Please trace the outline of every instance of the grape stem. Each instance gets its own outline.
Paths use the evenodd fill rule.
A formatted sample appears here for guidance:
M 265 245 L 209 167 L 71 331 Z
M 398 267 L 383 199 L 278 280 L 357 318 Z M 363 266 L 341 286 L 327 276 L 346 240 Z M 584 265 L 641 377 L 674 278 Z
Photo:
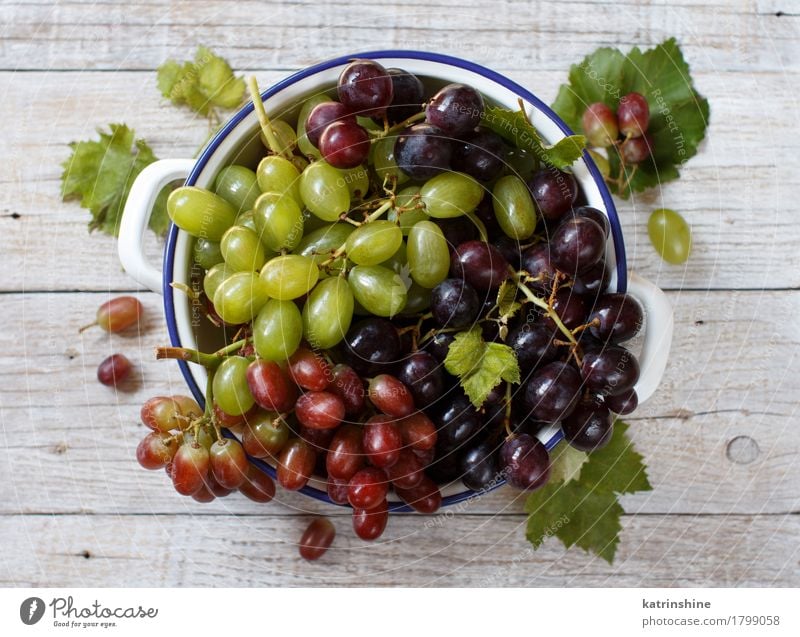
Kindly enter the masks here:
M 255 76 L 250 76 L 247 80 L 247 85 L 261 129 L 266 139 L 269 150 L 291 162 L 291 155 L 281 151 L 280 145 L 272 127 L 269 118 L 266 113 Z
M 507 434 L 507 439 L 512 439 L 515 435 L 511 428 L 511 411 L 512 407 L 511 400 L 511 383 L 507 383 L 505 395 L 505 409 L 503 421 L 503 424 Z
M 386 127 L 382 130 L 371 132 L 374 136 L 374 141 L 376 141 L 394 133 L 400 131 L 413 124 L 425 118 L 425 112 L 423 111 L 406 119 L 401 122 L 390 127 Z
M 197 350 L 187 348 L 166 346 L 155 348 L 156 360 L 173 359 L 197 363 L 209 370 L 214 370 L 224 359 L 227 355 L 242 349 L 249 340 L 245 338 L 237 341 L 211 354 L 201 352 Z
M 550 304 L 543 299 L 538 297 L 521 281 L 519 273 L 513 272 L 512 276 L 517 286 L 530 302 L 544 310 L 547 315 L 556 325 L 559 329 L 567 338 L 572 345 L 577 345 L 577 341 L 572 333 L 563 323 L 557 313 Z

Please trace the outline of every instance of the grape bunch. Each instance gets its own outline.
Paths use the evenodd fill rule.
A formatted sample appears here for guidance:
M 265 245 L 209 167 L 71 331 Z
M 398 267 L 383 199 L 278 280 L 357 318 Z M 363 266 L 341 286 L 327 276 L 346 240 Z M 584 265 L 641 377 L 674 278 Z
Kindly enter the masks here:
M 582 125 L 589 144 L 599 148 L 616 147 L 624 163 L 630 165 L 639 163 L 651 156 L 653 148 L 651 139 L 647 132 L 650 116 L 649 107 L 645 97 L 638 93 L 633 92 L 622 97 L 618 104 L 616 113 L 606 104 L 602 102 L 591 103 L 582 116 Z
M 354 60 L 344 69 L 332 93 L 312 96 L 300 105 L 296 123 L 269 119 L 255 100 L 267 153 L 257 166 L 231 165 L 220 171 L 211 190 L 181 186 L 170 195 L 167 209 L 174 223 L 194 237 L 193 293 L 212 323 L 223 330 L 228 345 L 212 353 L 172 347 L 158 348 L 158 357 L 194 361 L 209 370 L 205 409 L 179 397 L 150 399 L 141 418 L 153 430 L 140 445 L 139 462 L 147 468 L 166 468 L 177 492 L 205 501 L 237 489 L 264 503 L 274 496 L 274 483 L 247 460 L 263 459 L 275 467 L 278 485 L 289 491 L 303 489 L 313 478 L 325 482 L 330 501 L 352 507 L 354 532 L 366 541 L 379 537 L 386 527 L 390 492 L 421 513 L 434 513 L 442 503 L 441 486 L 459 480 L 478 492 L 504 481 L 527 491 L 544 486 L 550 474 L 550 455 L 537 435 L 542 427 L 559 423 L 569 443 L 588 452 L 608 443 L 615 414 L 628 414 L 638 405 L 634 388 L 639 372 L 634 354 L 621 345 L 640 330 L 643 310 L 631 296 L 609 292 L 605 252 L 610 226 L 603 212 L 588 206 L 572 173 L 546 165 L 533 152 L 515 147 L 482 125 L 485 98 L 472 87 L 453 83 L 427 94 L 425 79 L 367 60 Z M 329 526 L 319 522 L 300 544 L 308 559 L 315 559 L 334 539 Z M 466 335 L 477 340 L 473 364 L 459 372 L 454 353 Z M 494 379 L 497 351 L 508 357 L 502 365 L 520 371 L 516 382 Z

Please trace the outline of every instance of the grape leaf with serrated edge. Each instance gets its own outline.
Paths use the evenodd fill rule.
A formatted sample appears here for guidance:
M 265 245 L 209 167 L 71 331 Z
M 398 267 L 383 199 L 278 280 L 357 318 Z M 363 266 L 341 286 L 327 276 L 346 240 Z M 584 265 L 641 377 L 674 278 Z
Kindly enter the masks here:
M 92 218 L 88 225 L 90 230 L 99 229 L 105 233 L 117 236 L 123 208 L 133 182 L 142 170 L 157 159 L 148 144 L 142 139 L 136 139 L 134 130 L 123 124 L 109 124 L 109 133 L 98 128 L 99 140 L 86 140 L 71 143 L 72 155 L 62 163 L 64 170 L 61 177 L 63 199 L 79 198 L 81 206 L 90 210 Z M 166 208 L 167 190 L 163 190 L 156 199 L 148 225 L 157 235 L 164 235 L 170 223 Z
M 709 115 L 709 102 L 694 89 L 688 66 L 675 39 L 671 38 L 650 50 L 643 52 L 635 46 L 626 57 L 618 49 L 600 48 L 570 69 L 569 84 L 562 85 L 552 107 L 573 130 L 582 131 L 582 115 L 588 105 L 595 102 L 604 102 L 615 111 L 621 98 L 631 92 L 641 93 L 647 99 L 650 109 L 650 120 L 648 131 L 652 138 L 652 156 L 639 164 L 637 168 L 628 167 L 621 184 L 612 179 L 620 172 L 619 156 L 613 149 L 609 153 L 610 173 L 613 178 L 607 181 L 613 192 L 626 199 L 632 192 L 638 192 L 679 177 L 679 166 L 696 154 L 698 145 L 704 137 Z M 621 188 L 628 178 L 628 187 Z

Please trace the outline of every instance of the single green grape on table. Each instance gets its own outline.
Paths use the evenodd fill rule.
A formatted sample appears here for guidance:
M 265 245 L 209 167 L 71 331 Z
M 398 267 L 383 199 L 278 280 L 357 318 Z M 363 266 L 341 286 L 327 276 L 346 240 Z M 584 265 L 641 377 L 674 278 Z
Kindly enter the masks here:
M 666 262 L 673 264 L 681 264 L 686 262 L 690 254 L 692 244 L 691 231 L 689 226 L 680 214 L 670 209 L 656 209 L 651 215 L 648 221 L 648 232 L 651 242 L 656 250 Z

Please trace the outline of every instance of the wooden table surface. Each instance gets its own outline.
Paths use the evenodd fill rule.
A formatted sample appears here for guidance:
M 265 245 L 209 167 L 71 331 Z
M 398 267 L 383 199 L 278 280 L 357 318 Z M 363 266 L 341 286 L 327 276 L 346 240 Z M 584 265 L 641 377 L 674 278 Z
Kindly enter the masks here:
M 800 14 L 792 0 L 651 0 L 559 2 L 376 2 L 145 0 L 94 2 L 1 1 L 0 58 L 0 274 L 4 327 L 0 332 L 0 416 L 3 451 L 0 466 L 0 585 L 36 586 L 503 585 L 567 586 L 800 585 L 800 472 L 798 326 L 800 312 L 798 110 Z M 683 179 L 619 205 L 631 267 L 666 289 L 675 308 L 676 324 L 671 360 L 659 392 L 631 418 L 633 439 L 648 461 L 653 492 L 625 498 L 622 542 L 614 566 L 552 540 L 533 555 L 524 539 L 523 497 L 506 488 L 429 522 L 417 515 L 394 516 L 382 540 L 369 545 L 353 538 L 346 515 L 334 519 L 340 534 L 328 555 L 316 565 L 301 562 L 293 545 L 312 513 L 333 511 L 295 494 L 279 493 L 279 502 L 262 506 L 234 496 L 203 506 L 173 493 L 162 473 L 144 472 L 135 464 L 134 449 L 143 432 L 137 413 L 146 396 L 185 391 L 176 364 L 153 361 L 152 347 L 167 341 L 160 296 L 138 290 L 147 313 L 140 335 L 110 336 L 98 329 L 77 333 L 108 296 L 137 290 L 118 265 L 115 239 L 86 232 L 87 211 L 59 200 L 60 163 L 68 156 L 67 142 L 93 136 L 95 126 L 124 121 L 149 140 L 159 157 L 191 157 L 208 132 L 208 122 L 165 104 L 156 89 L 154 69 L 168 57 L 188 58 L 199 43 L 211 47 L 265 86 L 301 67 L 335 55 L 380 48 L 422 49 L 450 53 L 497 69 L 551 102 L 569 67 L 598 46 L 651 46 L 673 35 L 679 39 L 698 85 L 711 103 L 711 126 L 698 154 L 684 168 Z M 663 204 L 681 211 L 693 227 L 694 251 L 686 266 L 666 266 L 655 254 L 645 234 L 648 213 Z M 97 362 L 119 350 L 135 361 L 138 378 L 131 391 L 116 393 L 95 382 Z M 149 251 L 155 258 L 162 248 L 153 240 Z

